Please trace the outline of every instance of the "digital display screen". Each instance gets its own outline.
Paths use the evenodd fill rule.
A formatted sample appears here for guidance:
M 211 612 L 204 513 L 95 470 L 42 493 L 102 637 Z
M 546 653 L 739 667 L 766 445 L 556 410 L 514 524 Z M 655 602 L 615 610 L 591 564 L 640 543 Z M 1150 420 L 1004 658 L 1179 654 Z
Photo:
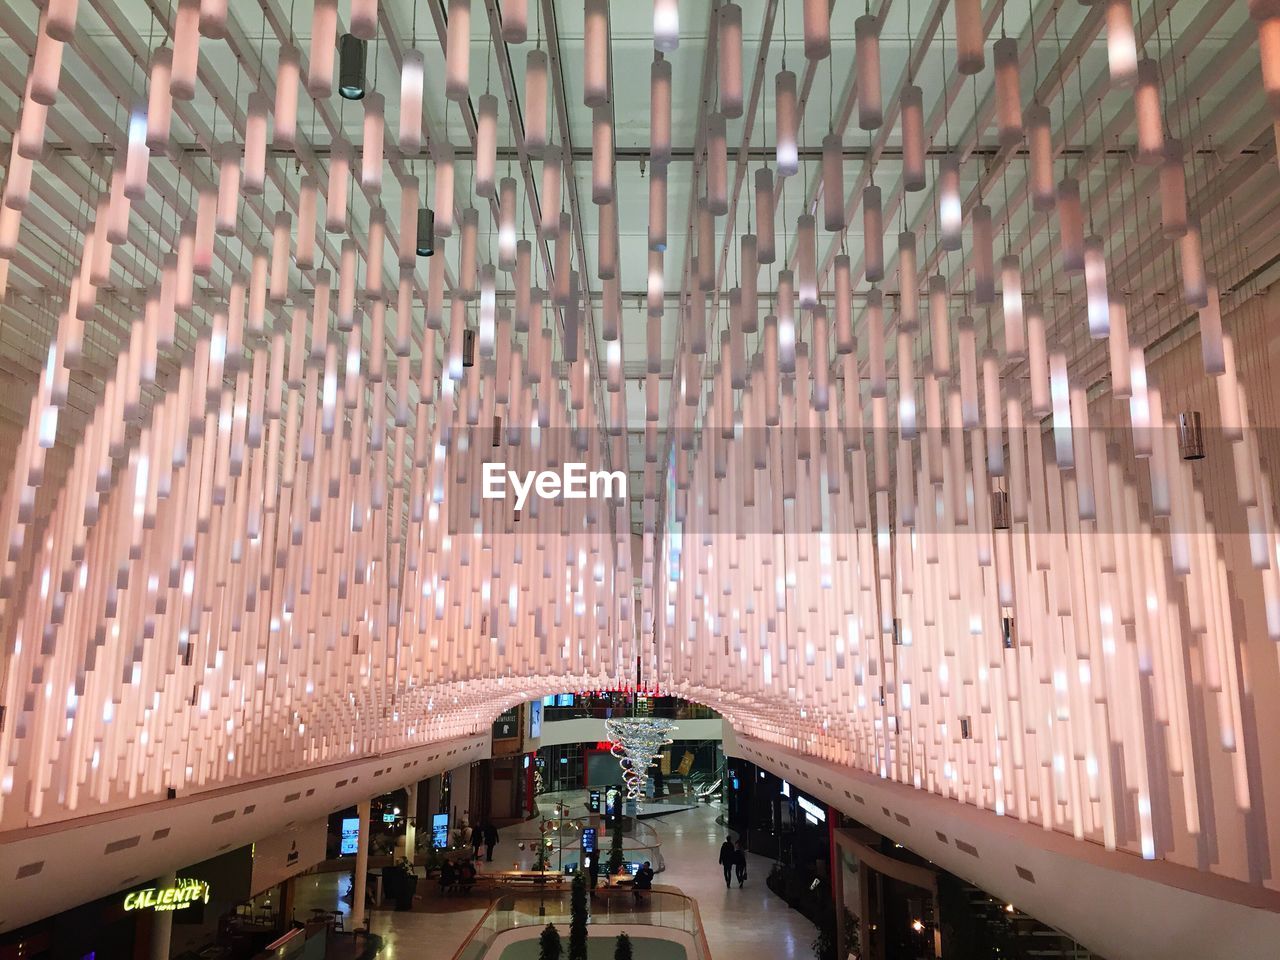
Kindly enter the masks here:
M 353 818 L 343 818 L 341 828 L 340 855 L 353 855 L 357 853 L 359 841 L 360 823 L 359 817 Z
M 432 847 L 435 849 L 443 849 L 448 846 L 449 816 L 447 813 L 439 813 L 432 816 Z
M 571 694 L 561 694 L 556 696 L 556 705 L 562 707 L 573 706 L 575 701 L 575 695 L 570 693 Z

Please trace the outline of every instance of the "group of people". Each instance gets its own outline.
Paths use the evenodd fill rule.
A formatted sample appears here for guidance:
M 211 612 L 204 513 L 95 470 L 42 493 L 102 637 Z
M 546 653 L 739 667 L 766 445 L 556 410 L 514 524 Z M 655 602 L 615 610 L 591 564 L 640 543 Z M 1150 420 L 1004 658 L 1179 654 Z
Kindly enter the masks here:
M 726 838 L 720 849 L 719 856 L 719 862 L 723 869 L 724 876 L 727 890 L 731 887 L 731 881 L 735 873 L 739 888 L 743 887 L 747 871 L 746 851 L 740 838 L 736 843 L 730 838 Z
M 479 859 L 481 846 L 485 846 L 486 862 L 492 862 L 494 849 L 498 841 L 498 830 L 488 819 L 477 827 L 466 826 L 462 828 L 462 846 L 470 845 L 473 850 L 473 859 Z
M 455 889 L 462 892 L 469 890 L 475 883 L 477 878 L 477 870 L 472 861 L 462 857 L 446 859 L 440 868 L 439 882 L 441 893 L 445 894 Z

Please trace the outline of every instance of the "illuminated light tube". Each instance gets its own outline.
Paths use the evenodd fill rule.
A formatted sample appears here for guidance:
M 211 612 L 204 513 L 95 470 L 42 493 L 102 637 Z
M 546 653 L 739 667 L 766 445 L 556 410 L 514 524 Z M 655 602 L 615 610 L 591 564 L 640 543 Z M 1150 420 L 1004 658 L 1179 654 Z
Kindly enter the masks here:
M 899 234 L 898 248 L 899 286 L 899 318 L 902 325 L 909 330 L 913 329 L 919 324 L 919 280 L 918 276 L 916 238 L 913 231 L 905 231 Z
M 705 291 L 711 291 L 715 285 L 716 273 L 716 237 L 715 220 L 706 201 L 702 198 L 697 205 L 697 232 L 699 263 L 699 269 L 697 273 L 699 287 Z
M 169 87 L 172 70 L 173 52 L 169 47 L 160 47 L 154 54 L 151 62 L 148 86 L 147 119 L 147 131 L 146 142 L 149 149 L 156 152 L 162 152 L 167 148 L 171 130 L 172 98 Z
M 1127 309 L 1123 301 L 1117 298 L 1110 301 L 1110 330 L 1108 341 L 1112 394 L 1115 398 L 1128 400 L 1132 395 L 1130 349 L 1128 333 Z
M 666 53 L 672 52 L 678 48 L 679 42 L 679 7 L 678 0 L 654 0 L 653 7 L 653 28 L 654 46 L 656 50 Z
M 374 91 L 366 97 L 364 107 L 361 176 L 361 183 L 365 190 L 380 193 L 382 187 L 383 171 L 385 123 L 385 105 L 383 95 Z
M 868 354 L 870 393 L 871 398 L 883 398 L 887 396 L 887 374 L 885 352 L 885 332 L 882 297 L 881 290 L 874 288 L 867 293 L 866 324 L 868 343 Z
M 249 95 L 244 141 L 244 150 L 242 180 L 242 189 L 245 194 L 254 195 L 260 194 L 264 191 L 267 141 L 267 118 L 268 104 L 266 96 L 258 89 Z
M 444 281 L 446 265 L 445 258 L 442 254 L 432 257 L 429 269 L 426 305 L 424 323 L 426 329 L 439 331 L 443 329 L 444 311 Z
M 528 0 L 502 0 L 500 7 L 501 11 L 502 37 L 505 42 L 511 44 L 522 44 L 526 42 L 528 37 Z
M 884 230 L 882 200 L 882 194 L 880 188 L 874 184 L 870 184 L 863 190 L 864 266 L 865 279 L 870 283 L 878 283 L 884 279 L 885 262 L 884 249 Z
M 1061 351 L 1054 351 L 1050 357 L 1050 376 L 1055 458 L 1059 469 L 1070 470 L 1074 468 L 1075 463 L 1070 402 L 1070 387 L 1068 378 L 1066 356 Z
M 757 238 L 752 234 L 746 233 L 741 236 L 739 259 L 742 288 L 742 303 L 741 319 L 743 332 L 750 334 L 755 333 L 759 330 L 758 303 L 758 280 L 759 276 L 757 246 Z
M 898 424 L 902 437 L 907 440 L 914 440 L 917 436 L 917 411 L 915 393 L 915 376 L 913 368 L 913 352 L 911 332 L 900 329 L 897 335 L 898 409 Z
M 312 23 L 307 80 L 307 90 L 313 99 L 326 99 L 332 95 L 337 39 L 337 0 L 315 0 Z
M 960 194 L 959 158 L 953 153 L 941 158 L 938 183 L 940 244 L 943 250 L 954 251 L 961 248 L 962 212 L 962 204 Z
M 1084 242 L 1084 269 L 1087 299 L 1087 310 L 1089 334 L 1092 339 L 1101 339 L 1109 335 L 1110 327 L 1110 300 L 1108 291 L 1105 252 L 1102 240 L 1096 236 L 1091 236 Z
M 593 110 L 592 125 L 592 202 L 597 205 L 603 205 L 611 202 L 614 195 L 614 163 L 613 126 L 610 106 L 599 106 Z
M 381 297 L 383 290 L 383 265 L 385 238 L 385 211 L 378 206 L 370 210 L 368 229 L 368 244 L 365 285 L 366 296 L 376 299 Z
M 654 166 L 649 173 L 649 198 L 648 245 L 651 250 L 665 251 L 667 247 L 667 216 L 668 210 L 667 169 L 662 166 Z
M 737 4 L 730 2 L 720 7 L 718 15 L 718 38 L 717 55 L 719 86 L 719 108 L 724 117 L 734 119 L 743 116 L 743 102 L 742 9 Z
M 776 244 L 774 210 L 774 182 L 771 168 L 764 167 L 757 170 L 754 176 L 756 227 L 758 261 L 762 264 L 773 264 L 776 258 Z
M 515 305 L 514 314 L 514 332 L 519 333 L 528 333 L 530 328 L 532 272 L 532 245 L 529 240 L 520 239 L 516 245 L 516 257 L 514 275 Z
M 617 207 L 614 201 L 599 205 L 598 220 L 597 278 L 601 280 L 611 280 L 616 277 L 618 266 L 618 240 Z
M 1112 85 L 1126 87 L 1131 86 L 1136 82 L 1138 65 L 1136 41 L 1130 0 L 1107 0 L 1106 15 L 1106 30 L 1109 74 Z
M 583 35 L 583 74 L 584 104 L 591 108 L 603 107 L 608 100 L 609 60 L 609 25 L 607 0 L 585 0 Z
M 146 196 L 149 168 L 149 160 L 150 154 L 146 144 L 147 120 L 144 107 L 138 106 L 131 112 L 128 130 L 128 144 L 126 158 L 124 180 L 124 195 L 131 200 L 139 200 Z M 6 186 L 6 205 L 13 206 L 8 197 L 8 189 Z M 14 175 L 12 166 L 8 178 L 11 182 Z
M 929 307 L 932 335 L 930 347 L 931 353 L 932 373 L 938 377 L 945 377 L 951 373 L 951 360 L 949 309 L 949 300 L 946 282 L 943 277 L 936 275 L 929 278 L 928 287 Z
M 1030 159 L 1030 186 L 1033 209 L 1040 212 L 1053 210 L 1056 200 L 1053 164 L 1053 151 L 1050 126 L 1050 114 L 1048 108 L 1037 103 L 1028 108 L 1025 115 Z
M 833 132 L 828 134 L 822 141 L 822 185 L 823 195 L 824 229 L 830 232 L 839 232 L 845 228 L 845 196 L 843 170 L 843 146 L 840 135 Z
M 125 194 L 125 167 L 118 157 L 112 168 L 109 192 L 108 226 L 107 237 L 111 244 L 121 244 L 127 240 L 128 224 L 130 209 L 129 199 Z M 238 188 L 238 157 L 236 163 L 236 180 Z
M 403 269 L 411 269 L 415 267 L 417 258 L 419 213 L 420 209 L 418 194 L 419 183 L 417 177 L 409 176 L 399 180 L 400 194 L 400 206 L 398 226 L 398 265 Z M 299 257 L 302 249 L 302 237 L 300 231 L 299 244 Z M 300 212 L 299 222 L 301 231 L 302 217 Z
M 201 0 L 200 5 L 199 31 L 202 36 L 214 39 L 223 39 L 226 35 L 226 26 L 229 0 Z
M 508 177 L 501 180 L 499 189 L 500 215 L 498 234 L 498 268 L 505 271 L 513 271 L 516 261 L 516 209 L 517 205 L 516 194 L 516 181 L 512 178 Z
M 63 49 L 63 43 L 50 36 L 45 29 L 46 14 L 42 12 L 36 38 L 35 51 L 31 64 L 29 75 L 29 95 L 36 102 L 45 106 L 52 106 L 56 101 L 59 87 Z
M 813 353 L 810 365 L 810 373 L 812 381 L 812 397 L 813 409 L 819 412 L 826 412 L 830 406 L 830 359 L 829 342 L 830 336 L 829 323 L 826 311 L 821 304 L 813 309 L 812 324 L 812 335 Z
M 1223 338 L 1222 320 L 1218 286 L 1215 278 L 1209 277 L 1206 282 L 1206 305 L 1199 310 L 1199 323 L 1202 359 L 1206 375 L 1217 377 L 1226 372 Z
M 497 112 L 498 106 L 496 97 L 490 94 L 485 94 L 480 97 L 477 113 L 476 147 L 474 177 L 474 189 L 477 196 L 491 197 L 495 196 L 496 179 L 497 121 Z
M 479 354 L 482 359 L 491 359 L 495 356 L 496 334 L 496 326 L 495 322 L 496 312 L 495 270 L 491 264 L 485 264 L 480 268 L 478 325 L 478 338 Z
M 646 285 L 647 297 L 647 310 L 649 316 L 661 316 L 664 311 L 665 283 L 664 262 L 663 254 L 657 251 L 648 251 L 647 281 Z
M 170 91 L 173 99 L 187 101 L 194 97 L 199 55 L 199 0 L 179 0 L 174 22 L 172 71 L 170 81 Z
M 1018 50 L 1016 38 L 1003 37 L 994 43 L 993 52 L 995 76 L 996 120 L 999 142 L 1002 146 L 1013 147 L 1021 143 L 1024 131 L 1020 95 L 1020 79 L 1018 67 Z
M 1184 299 L 1187 305 L 1195 309 L 1202 309 L 1207 303 L 1207 281 L 1201 241 L 1200 225 L 1197 218 L 1189 218 L 1186 231 L 1179 240 L 1179 257 Z
M 281 211 L 276 214 L 273 226 L 272 237 L 269 296 L 273 303 L 283 303 L 287 296 L 290 276 L 290 247 L 292 219 L 288 211 Z M 179 252 L 179 277 L 185 274 L 181 246 Z
M 1265 17 L 1254 16 L 1257 23 L 1259 51 L 1264 90 L 1274 120 L 1280 121 L 1280 4 Z
M 342 242 L 340 253 L 338 282 L 339 286 L 336 318 L 338 331 L 349 330 L 354 322 L 358 261 L 358 253 L 354 240 L 347 239 Z
M 1006 358 L 1020 358 L 1025 351 L 1025 330 L 1022 295 L 1022 282 L 1019 257 L 1007 254 L 1002 260 L 1001 266 L 1002 286 L 1002 299 Z
M 724 216 L 728 211 L 728 178 L 727 139 L 725 118 L 718 113 L 712 113 L 706 119 L 706 168 L 705 177 L 708 208 L 714 216 Z
M 415 155 L 420 152 L 422 144 L 422 115 L 424 84 L 424 56 L 418 49 L 411 49 L 405 52 L 402 62 L 397 142 L 402 153 Z
M 775 87 L 775 135 L 777 175 L 782 178 L 794 175 L 798 168 L 796 77 L 792 71 L 784 70 L 776 74 Z
M 193 268 L 196 274 L 203 277 L 208 277 L 212 269 L 217 193 L 214 188 L 202 188 L 198 193 L 195 233 L 195 244 L 193 256 Z
M 28 94 L 21 104 L 19 124 L 16 139 L 18 156 L 28 160 L 37 160 L 43 155 L 48 107 L 33 101 Z
M 781 270 L 778 275 L 776 304 L 778 337 L 778 363 L 780 372 L 790 374 L 795 372 L 796 345 L 794 280 L 792 272 L 788 270 Z
M 1159 69 L 1155 61 L 1145 57 L 1137 65 L 1137 78 L 1134 99 L 1137 133 L 1137 146 L 1136 163 L 1154 166 L 1161 161 L 1164 149 L 1164 126 L 1160 98 Z
M 1161 163 L 1159 176 L 1161 207 L 1162 231 L 1164 238 L 1172 240 L 1180 238 L 1186 233 L 1188 225 L 1188 215 L 1185 170 L 1182 157 L 1183 147 L 1181 140 L 1170 138 L 1166 143 L 1165 154 Z
M 855 19 L 855 51 L 857 78 L 857 92 L 859 127 L 863 130 L 876 130 L 883 124 L 883 108 L 880 51 L 880 26 L 878 17 L 868 14 Z
M 918 86 L 910 85 L 903 90 L 901 101 L 901 127 L 903 179 L 903 188 L 909 192 L 918 192 L 925 188 L 926 144 L 925 140 L 922 91 Z
M 974 276 L 973 294 L 975 303 L 988 306 L 994 302 L 994 235 L 991 210 L 988 205 L 980 203 L 974 208 L 972 216 L 972 261 Z
M 1026 308 L 1028 377 L 1030 382 L 1030 410 L 1036 417 L 1048 416 L 1052 411 L 1044 313 L 1040 303 L 1032 301 Z
M 351 34 L 363 40 L 373 40 L 377 32 L 378 0 L 351 0 L 351 6 L 349 30 Z
M 816 266 L 816 226 L 813 216 L 804 213 L 797 220 L 796 234 L 797 290 L 801 307 L 807 309 L 814 307 L 818 302 L 818 296 Z
M 826 0 L 803 0 L 803 11 L 804 52 L 807 59 L 816 60 L 824 59 L 830 55 L 830 9 Z
M 45 32 L 56 41 L 65 42 L 70 42 L 74 36 L 79 0 L 49 0 L 46 12 L 44 27 Z
M 554 239 L 558 236 L 561 210 L 561 192 L 562 166 L 561 151 L 558 146 L 549 145 L 544 153 L 542 170 L 541 217 L 541 233 L 546 240 Z
M 349 189 L 350 165 L 350 148 L 345 139 L 337 138 L 331 143 L 326 197 L 326 231 L 330 233 L 346 232 L 347 224 L 347 201 Z
M 441 237 L 452 236 L 454 225 L 455 193 L 454 189 L 455 169 L 453 146 L 446 142 L 436 141 L 433 145 L 433 157 L 435 165 L 434 204 L 436 234 Z
M 571 295 L 570 281 L 573 241 L 571 216 L 566 212 L 561 212 L 555 235 L 555 248 L 553 252 L 553 276 L 552 299 L 557 306 L 564 307 L 569 304 Z
M 962 75 L 972 75 L 980 73 L 985 65 L 984 45 L 985 39 L 981 0 L 953 0 L 953 5 L 955 20 L 956 69 Z
M 1059 221 L 1059 237 L 1061 248 L 1063 267 L 1068 273 L 1077 273 L 1085 270 L 1084 225 L 1079 182 L 1073 178 L 1066 177 L 1057 186 L 1057 209 Z
M 960 317 L 957 327 L 957 364 L 959 372 L 962 423 L 965 429 L 973 429 L 979 425 L 979 410 L 977 386 L 976 330 L 972 316 Z
M 671 64 L 660 54 L 656 54 L 651 67 L 650 88 L 650 160 L 653 165 L 665 165 L 671 160 L 672 77 Z
M 548 138 L 547 55 L 543 50 L 536 48 L 528 52 L 526 59 L 525 84 L 524 139 L 526 150 L 531 154 L 537 155 L 547 146 Z
M 465 101 L 469 95 L 471 24 L 471 0 L 449 0 L 446 46 L 446 74 L 445 95 L 450 101 Z
M 6 202 L 0 209 L 0 255 L 6 262 L 10 260 L 16 252 L 21 226 L 21 211 L 7 203 L 7 189 L 6 192 Z

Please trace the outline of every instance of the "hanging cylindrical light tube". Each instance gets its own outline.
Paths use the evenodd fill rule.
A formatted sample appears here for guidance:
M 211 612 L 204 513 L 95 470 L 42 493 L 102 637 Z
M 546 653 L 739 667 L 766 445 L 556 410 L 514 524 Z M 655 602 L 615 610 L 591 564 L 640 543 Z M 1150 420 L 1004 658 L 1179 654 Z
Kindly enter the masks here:
M 232 141 L 221 145 L 218 151 L 218 195 L 215 222 L 215 229 L 219 235 L 230 236 L 236 234 L 240 196 L 240 146 Z
M 1025 332 L 1022 293 L 1022 282 L 1019 257 L 1007 254 L 1002 260 L 1002 299 L 1006 358 L 1021 357 L 1025 350 Z
M 502 0 L 501 9 L 502 30 L 501 34 L 504 41 L 510 44 L 522 44 L 526 42 L 528 37 L 528 0 Z
M 698 283 L 701 289 L 708 291 L 714 288 L 716 273 L 716 232 L 714 218 L 705 200 L 698 201 L 696 213 L 697 220 L 698 258 Z
M 409 49 L 404 53 L 401 68 L 400 102 L 398 126 L 398 144 L 402 153 L 416 155 L 422 147 L 422 115 L 424 84 L 424 56 L 418 49 Z
M 540 47 L 529 51 L 526 58 L 524 116 L 524 141 L 527 152 L 536 156 L 544 149 L 548 141 L 548 116 L 547 55 Z
M 267 139 L 267 119 L 268 103 L 265 94 L 258 89 L 249 95 L 244 138 L 244 153 L 242 179 L 242 189 L 246 194 L 255 195 L 262 193 L 264 188 Z
M 839 232 L 845 228 L 845 196 L 843 171 L 843 144 L 839 135 L 833 132 L 822 139 L 822 185 L 823 195 L 824 229 L 830 232 Z
M 1112 85 L 1130 87 L 1137 80 L 1137 48 L 1130 0 L 1107 0 L 1106 15 L 1106 30 L 1109 74 Z
M 1105 252 L 1102 240 L 1096 236 L 1091 236 L 1085 241 L 1083 255 L 1087 302 L 1088 325 L 1090 337 L 1094 339 L 1101 339 L 1108 335 L 1110 328 L 1110 300 L 1107 285 Z
M 1159 176 L 1161 207 L 1162 231 L 1165 238 L 1171 240 L 1181 238 L 1186 233 L 1188 220 L 1186 181 L 1182 155 L 1183 149 L 1181 140 L 1171 138 L 1166 141 L 1165 154 L 1161 163 Z
M 898 250 L 899 284 L 899 315 L 900 323 L 909 330 L 913 329 L 919 324 L 919 284 L 917 268 L 917 251 L 915 234 L 911 231 L 904 231 L 899 235 Z
M 956 69 L 962 75 L 973 75 L 981 72 L 985 64 L 984 46 L 985 38 L 981 0 L 953 0 L 955 19 Z
M 741 317 L 743 332 L 750 334 L 758 331 L 758 258 L 756 237 L 752 234 L 745 234 L 741 236 L 739 258 L 742 281 Z
M 1040 303 L 1032 301 L 1026 307 L 1028 377 L 1030 385 L 1030 407 L 1032 414 L 1038 417 L 1047 416 L 1052 410 L 1050 392 L 1048 358 L 1044 315 Z
M 148 86 L 148 101 L 146 118 L 147 128 L 146 142 L 149 149 L 159 152 L 166 151 L 170 137 L 172 96 L 169 89 L 173 58 L 173 51 L 168 47 L 160 47 L 154 54 L 151 62 Z
M 973 302 L 984 305 L 988 305 L 994 302 L 994 234 L 990 207 L 980 202 L 974 209 L 972 217 L 972 262 L 974 274 Z
M 1059 221 L 1059 238 L 1061 246 L 1063 269 L 1069 273 L 1077 273 L 1085 269 L 1084 250 L 1084 225 L 1079 182 L 1074 178 L 1066 177 L 1057 186 L 1057 209 Z
M 727 137 L 725 119 L 721 114 L 712 112 L 706 119 L 706 176 L 707 205 L 713 215 L 722 216 L 728 212 L 728 176 Z
M 478 233 L 478 211 L 471 206 L 462 211 L 459 245 L 459 263 L 456 281 L 457 287 L 456 294 L 466 300 L 474 299 L 477 291 Z
M 961 246 L 962 216 L 962 204 L 960 193 L 959 157 L 955 154 L 951 153 L 942 158 L 939 166 L 938 189 L 940 244 L 943 250 L 952 251 L 959 250 Z
M 597 277 L 602 280 L 610 280 L 616 277 L 618 266 L 618 242 L 617 203 L 612 201 L 599 206 L 598 226 Z
M 367 191 L 380 192 L 382 185 L 384 150 L 385 118 L 385 104 L 383 94 L 374 91 L 366 97 L 364 106 L 361 178 L 362 187 Z
M 194 98 L 199 54 L 199 0 L 179 0 L 174 20 L 173 33 L 174 50 L 170 83 L 170 92 L 174 99 L 186 101 Z
M 724 117 L 737 118 L 742 116 L 743 106 L 742 10 L 737 4 L 730 2 L 720 7 L 718 14 L 718 35 L 717 56 L 719 87 L 719 108 Z
M 874 398 L 884 398 L 887 394 L 887 377 L 885 353 L 885 331 L 881 290 L 874 288 L 867 293 L 866 323 L 870 387 L 870 395 Z
M 1273 121 L 1280 122 L 1280 3 L 1263 13 L 1251 11 L 1257 26 L 1259 51 L 1264 91 L 1266 94 Z
M 777 74 L 775 82 L 775 131 L 777 175 L 783 177 L 794 175 L 798 168 L 796 77 L 792 71 L 784 70 Z
M 996 120 L 999 141 L 1002 146 L 1011 147 L 1018 145 L 1023 138 L 1023 128 L 1017 41 L 1011 37 L 1002 37 L 993 44 L 993 52 L 995 76 Z
M 884 251 L 882 195 L 880 188 L 874 184 L 869 184 L 863 190 L 863 240 L 864 248 L 863 257 L 865 278 L 870 284 L 883 281 L 885 264 Z
M 542 171 L 541 212 L 541 232 L 545 240 L 553 239 L 558 235 L 561 209 L 561 152 L 559 146 L 549 145 L 544 153 Z
M 347 220 L 347 201 L 349 188 L 350 164 L 350 148 L 346 141 L 339 137 L 332 142 L 330 151 L 327 188 L 326 193 L 326 231 L 332 233 L 345 232 Z
M 474 177 L 474 187 L 476 195 L 483 197 L 491 197 L 495 195 L 496 181 L 497 119 L 497 97 L 487 93 L 480 97 L 477 113 L 476 146 Z
M 481 359 L 491 359 L 495 356 L 496 330 L 495 318 L 496 311 L 495 271 L 492 264 L 485 264 L 480 268 L 479 281 L 478 344 Z
M 646 299 L 648 314 L 652 316 L 660 316 L 664 311 L 665 286 L 664 263 L 663 255 L 657 251 L 649 251 L 646 288 L 647 294 Z
M 1068 378 L 1066 356 L 1060 351 L 1054 351 L 1050 357 L 1050 377 L 1054 448 L 1057 466 L 1062 470 L 1071 470 L 1075 464 L 1070 398 L 1070 387 Z
M 1200 227 L 1198 218 L 1189 218 L 1186 231 L 1178 241 L 1180 269 L 1182 278 L 1184 299 L 1187 305 L 1195 309 L 1201 309 L 1207 304 L 1207 282 L 1202 248 Z
M 1108 340 L 1112 395 L 1118 399 L 1129 399 L 1132 392 L 1130 358 L 1130 348 L 1128 335 L 1127 310 L 1123 300 L 1114 297 L 1110 304 L 1110 329 Z
M 418 200 L 418 181 L 416 177 L 409 176 L 399 180 L 400 196 L 400 206 L 398 230 L 398 263 L 402 270 L 416 267 L 418 215 L 420 208 Z M 301 251 L 301 237 L 298 247 Z
M 678 48 L 679 42 L 679 7 L 678 0 L 654 0 L 653 7 L 653 24 L 654 48 L 667 54 Z
M 668 202 L 667 183 L 667 170 L 665 166 L 652 167 L 649 173 L 649 197 L 648 242 L 649 249 L 665 251 L 667 247 L 667 206 Z
M 818 60 L 826 58 L 830 53 L 830 9 L 827 0 L 803 0 L 803 16 L 804 50 L 807 59 Z
M 897 336 L 898 410 L 898 424 L 902 437 L 907 440 L 914 440 L 917 435 L 917 414 L 915 392 L 915 376 L 913 368 L 913 351 L 911 334 L 907 331 L 900 329 Z
M 1137 134 L 1137 146 L 1136 163 L 1154 165 L 1160 162 L 1164 148 L 1164 125 L 1160 95 L 1159 70 L 1155 61 L 1145 57 L 1137 65 L 1137 84 L 1134 94 Z
M 931 347 L 931 369 L 935 376 L 944 377 L 949 375 L 951 368 L 950 330 L 948 293 L 946 283 L 943 277 L 937 275 L 930 277 L 928 287 L 929 310 L 932 335 Z
M 1055 192 L 1053 164 L 1053 152 L 1050 127 L 1050 114 L 1048 108 L 1034 102 L 1027 110 L 1025 115 L 1030 159 L 1030 187 L 1033 210 L 1044 212 L 1053 209 L 1056 197 Z
M 23 100 L 20 108 L 19 125 L 15 140 L 18 156 L 28 160 L 36 160 L 42 156 L 44 149 L 48 107 L 36 102 L 28 95 Z
M 1218 286 L 1215 278 L 1209 277 L 1206 283 L 1206 304 L 1198 313 L 1203 366 L 1207 376 L 1218 377 L 1226 371 L 1224 352 L 1222 320 Z
M 337 38 L 337 0 L 316 0 L 313 13 L 307 80 L 307 89 L 313 99 L 326 99 L 332 94 Z
M 453 146 L 446 142 L 436 141 L 433 145 L 433 155 L 435 166 L 434 204 L 436 232 L 438 236 L 447 237 L 453 234 L 455 199 L 454 193 L 455 163 Z
M 296 147 L 297 131 L 298 97 L 301 70 L 299 52 L 293 45 L 285 43 L 281 47 L 278 55 L 273 120 L 273 140 L 279 148 L 291 150 Z
M 614 158 L 613 125 L 611 108 L 607 105 L 594 108 L 592 120 L 592 202 L 598 205 L 607 204 L 612 201 L 614 194 Z
M 776 304 L 777 316 L 779 368 L 781 372 L 790 374 L 795 372 L 795 347 L 796 343 L 794 277 L 790 270 L 781 270 L 778 275 L 777 297 Z
M 314 179 L 308 175 L 301 180 L 299 188 L 296 263 L 300 270 L 311 270 L 315 264 L 316 226 L 318 185 Z
M 609 58 L 609 25 L 607 0 L 585 0 L 583 35 L 583 77 L 584 103 L 587 107 L 596 108 L 605 105 L 608 100 Z
M 445 94 L 448 99 L 455 101 L 465 101 L 469 96 L 470 54 L 471 30 L 470 26 L 471 10 L 471 0 L 450 0 L 449 6 L 446 43 L 446 75 Z
M 501 180 L 499 187 L 498 268 L 508 272 L 514 269 L 516 258 L 516 244 L 517 240 L 516 225 L 516 182 L 514 178 L 506 177 Z
M 349 28 L 351 34 L 363 40 L 373 40 L 377 31 L 378 0 L 351 0 L 350 24 Z
M 757 241 L 757 254 L 759 262 L 763 264 L 772 264 L 776 257 L 776 243 L 774 217 L 774 184 L 772 172 L 767 166 L 757 170 L 754 177 L 754 190 L 755 194 L 754 209 L 757 219 L 756 229 Z
M 857 93 L 859 128 L 865 130 L 876 130 L 883 124 L 883 111 L 880 52 L 880 27 L 878 17 L 867 14 L 855 19 L 855 63 L 857 74 Z
M 797 219 L 796 238 L 797 288 L 800 306 L 806 309 L 814 307 L 818 302 L 816 266 L 816 226 L 813 216 L 804 213 Z
M 912 83 L 904 88 L 901 99 L 901 128 L 903 189 L 909 192 L 918 192 L 925 188 L 925 161 L 926 147 L 925 143 L 922 90 Z

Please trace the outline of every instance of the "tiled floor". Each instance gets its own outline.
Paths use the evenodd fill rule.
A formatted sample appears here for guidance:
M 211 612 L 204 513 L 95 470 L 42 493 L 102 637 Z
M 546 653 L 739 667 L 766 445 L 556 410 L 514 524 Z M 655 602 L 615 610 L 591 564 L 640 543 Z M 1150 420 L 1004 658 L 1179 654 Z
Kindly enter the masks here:
M 716 856 L 726 831 L 714 822 L 719 808 L 704 806 L 647 821 L 659 831 L 667 868 L 657 879 L 658 885 L 675 887 L 696 899 L 711 953 L 714 960 L 809 960 L 815 931 L 811 923 L 769 891 L 764 882 L 772 862 L 767 858 L 749 854 L 748 876 L 744 888 L 725 889 Z M 483 896 L 441 898 L 423 884 L 419 889 L 425 893 L 412 912 L 373 911 L 371 929 L 386 941 L 380 957 L 386 960 L 449 960 L 485 912 L 489 901 Z M 350 884 L 349 874 L 320 874 L 300 879 L 295 916 L 308 917 L 312 906 L 349 913 L 349 907 L 339 896 Z M 528 824 L 520 824 L 502 831 L 494 866 L 509 867 L 517 838 L 531 833 Z

